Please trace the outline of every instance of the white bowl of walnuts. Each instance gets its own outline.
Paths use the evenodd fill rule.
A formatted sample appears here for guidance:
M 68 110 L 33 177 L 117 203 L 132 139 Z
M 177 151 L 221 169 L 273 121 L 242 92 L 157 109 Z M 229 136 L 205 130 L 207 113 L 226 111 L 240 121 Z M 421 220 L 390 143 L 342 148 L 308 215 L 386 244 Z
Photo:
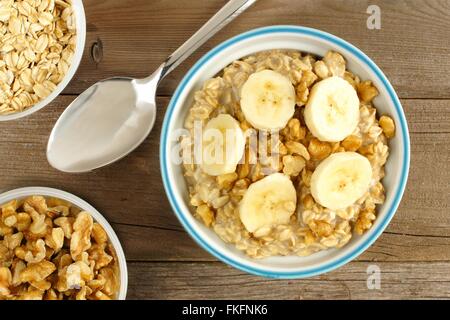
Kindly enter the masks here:
M 29 115 L 45 107 L 61 93 L 69 83 L 77 70 L 83 54 L 86 34 L 86 23 L 83 5 L 81 0 L 43 0 L 39 1 L 29 0 L 20 1 L 10 0 L 0 1 L 0 121 L 15 120 Z
M 10 191 L 0 196 L 0 300 L 109 300 L 114 299 L 125 300 L 127 291 L 127 268 L 124 253 L 118 238 L 109 224 L 101 214 L 86 202 L 71 194 L 55 189 L 39 187 L 29 187 Z

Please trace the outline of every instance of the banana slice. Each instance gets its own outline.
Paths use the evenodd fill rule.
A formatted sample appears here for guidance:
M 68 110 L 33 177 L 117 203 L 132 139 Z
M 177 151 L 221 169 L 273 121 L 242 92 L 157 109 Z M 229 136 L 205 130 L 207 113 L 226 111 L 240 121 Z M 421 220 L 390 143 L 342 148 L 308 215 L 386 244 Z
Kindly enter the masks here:
M 241 108 L 247 121 L 255 128 L 263 130 L 279 130 L 285 127 L 287 123 L 294 115 L 296 95 L 295 90 L 290 80 L 286 77 L 276 72 L 269 70 L 265 70 L 252 74 L 244 84 L 241 93 Z
M 306 124 L 308 128 L 314 136 L 323 141 L 334 142 L 338 142 L 343 140 L 353 132 L 357 126 L 359 121 L 359 98 L 354 88 L 345 80 L 339 77 L 335 76 L 323 80 L 314 85 L 310 93 L 308 101 L 304 111 L 304 116 Z
M 343 209 L 353 204 L 367 192 L 372 178 L 372 168 L 368 159 L 358 153 L 352 152 L 342 152 L 333 154 L 321 162 L 314 171 L 311 178 L 311 193 L 316 202 L 327 208 L 334 210 Z
M 215 118 L 211 119 L 204 128 L 202 139 L 202 150 L 203 150 L 201 167 L 204 172 L 210 175 L 215 176 L 234 172 L 237 165 L 243 156 L 245 149 L 245 137 L 240 126 L 238 121 L 228 114 L 221 114 Z
M 296 208 L 297 197 L 295 188 L 290 178 L 283 174 L 279 173 L 274 173 L 250 185 L 243 198 L 240 204 L 239 210 L 240 214 L 240 218 L 246 229 L 250 232 L 254 232 L 263 227 L 269 227 L 280 224 L 285 224 L 289 223 L 290 217 L 294 212 Z

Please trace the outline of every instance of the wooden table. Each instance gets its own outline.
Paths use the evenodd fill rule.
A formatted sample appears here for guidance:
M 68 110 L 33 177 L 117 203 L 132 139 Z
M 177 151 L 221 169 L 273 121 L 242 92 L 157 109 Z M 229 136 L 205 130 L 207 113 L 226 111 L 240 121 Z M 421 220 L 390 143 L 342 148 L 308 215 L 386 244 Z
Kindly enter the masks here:
M 380 298 L 450 298 L 450 6 L 450 1 L 428 0 L 378 1 L 338 0 L 261 0 L 212 39 L 164 81 L 159 91 L 157 123 L 152 133 L 138 149 L 120 162 L 92 173 L 75 175 L 61 173 L 48 166 L 45 155 L 46 143 L 53 125 L 66 106 L 82 91 L 98 80 L 115 75 L 146 76 L 224 4 L 225 0 L 84 0 L 87 17 L 87 41 L 83 60 L 76 76 L 64 93 L 45 109 L 23 120 L 0 124 L 0 190 L 7 190 L 19 187 L 36 185 L 60 188 L 84 198 L 105 215 L 121 239 L 128 260 L 129 274 L 128 299 L 218 298 L 289 299 Z M 218 261 L 195 244 L 177 221 L 165 196 L 160 175 L 158 147 L 160 127 L 170 96 L 183 75 L 200 56 L 223 40 L 249 29 L 275 24 L 296 24 L 325 30 L 351 42 L 368 54 L 386 73 L 401 98 L 407 117 L 411 136 L 412 158 L 408 186 L 397 214 L 381 237 L 358 259 L 335 271 L 309 279 L 282 281 L 270 280 L 242 273 Z M 382 30 L 368 30 L 366 25 L 368 4 L 376 4 L 381 8 Z M 367 290 L 367 270 L 372 263 L 381 267 L 381 290 Z

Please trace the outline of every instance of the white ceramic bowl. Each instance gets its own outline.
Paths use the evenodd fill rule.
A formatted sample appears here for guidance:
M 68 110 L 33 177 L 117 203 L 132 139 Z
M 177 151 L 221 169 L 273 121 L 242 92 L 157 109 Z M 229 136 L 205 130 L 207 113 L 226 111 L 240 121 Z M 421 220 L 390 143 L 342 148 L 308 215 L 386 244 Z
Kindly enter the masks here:
M 72 0 L 73 5 L 76 18 L 77 38 L 75 53 L 71 64 L 68 71 L 63 80 L 59 83 L 54 91 L 47 97 L 30 108 L 24 111 L 8 115 L 0 115 L 0 121 L 5 121 L 16 120 L 25 117 L 34 113 L 45 107 L 57 97 L 67 86 L 75 74 L 78 68 L 82 58 L 85 44 L 86 34 L 86 20 L 84 8 L 82 0 Z
M 408 128 L 401 104 L 393 88 L 381 70 L 360 50 L 343 40 L 332 35 L 318 30 L 295 26 L 272 26 L 246 32 L 224 42 L 209 52 L 196 63 L 180 83 L 168 107 L 162 128 L 160 148 L 160 157 L 162 176 L 167 195 L 174 211 L 187 232 L 206 250 L 226 263 L 244 271 L 258 275 L 277 278 L 303 278 L 328 272 L 341 266 L 355 258 L 369 247 L 381 234 L 392 218 L 399 204 L 406 184 L 409 167 L 410 148 Z M 307 257 L 275 257 L 259 260 L 251 259 L 234 247 L 225 243 L 213 232 L 195 219 L 188 204 L 188 193 L 181 166 L 170 161 L 170 153 L 176 142 L 173 135 L 175 130 L 183 127 L 183 123 L 192 101 L 194 92 L 201 87 L 204 81 L 214 76 L 231 62 L 259 51 L 271 49 L 293 49 L 322 56 L 329 50 L 337 51 L 345 57 L 348 63 L 348 69 L 363 79 L 371 79 L 381 93 L 374 101 L 379 113 L 391 115 L 396 125 L 396 136 L 390 142 L 390 156 L 386 165 L 386 177 L 382 180 L 386 190 L 386 202 L 378 208 L 378 215 L 373 227 L 361 236 L 355 236 L 344 248 L 326 250 Z
M 39 195 L 47 197 L 55 197 L 69 202 L 82 210 L 89 212 L 95 221 L 97 222 L 103 227 L 107 234 L 109 239 L 115 250 L 118 261 L 119 267 L 120 288 L 117 297 L 118 300 L 125 300 L 126 298 L 128 283 L 128 276 L 126 260 L 122 247 L 117 236 L 112 228 L 105 218 L 93 207 L 83 200 L 72 194 L 56 189 L 41 187 L 27 187 L 9 191 L 1 194 L 0 197 L 0 205 L 16 199 L 22 199 L 34 195 Z

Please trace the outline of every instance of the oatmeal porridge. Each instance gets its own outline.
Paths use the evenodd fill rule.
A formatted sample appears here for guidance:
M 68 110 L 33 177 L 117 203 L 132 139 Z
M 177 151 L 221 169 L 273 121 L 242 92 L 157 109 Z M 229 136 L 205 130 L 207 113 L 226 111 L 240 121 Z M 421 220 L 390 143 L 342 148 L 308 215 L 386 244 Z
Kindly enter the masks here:
M 195 93 L 194 100 L 185 121 L 185 127 L 190 133 L 181 138 L 184 173 L 189 191 L 190 204 L 195 217 L 211 228 L 221 238 L 254 259 L 278 255 L 293 255 L 304 256 L 330 248 L 339 248 L 348 243 L 354 233 L 361 234 L 370 228 L 376 218 L 377 205 L 384 203 L 385 193 L 382 180 L 388 155 L 388 139 L 395 135 L 394 121 L 387 114 L 378 118 L 373 100 L 379 93 L 371 81 L 363 80 L 346 69 L 345 59 L 337 52 L 329 52 L 322 58 L 289 50 L 274 50 L 263 52 L 235 61 L 214 78 L 210 79 Z M 195 144 L 192 138 L 198 127 L 203 130 L 201 138 L 201 162 L 194 159 Z M 215 129 L 219 134 L 208 134 L 210 129 Z
M 0 115 L 7 115 L 24 111 L 30 108 L 50 95 L 64 78 L 68 72 L 75 52 L 76 42 L 76 22 L 72 0 L 0 0 Z

